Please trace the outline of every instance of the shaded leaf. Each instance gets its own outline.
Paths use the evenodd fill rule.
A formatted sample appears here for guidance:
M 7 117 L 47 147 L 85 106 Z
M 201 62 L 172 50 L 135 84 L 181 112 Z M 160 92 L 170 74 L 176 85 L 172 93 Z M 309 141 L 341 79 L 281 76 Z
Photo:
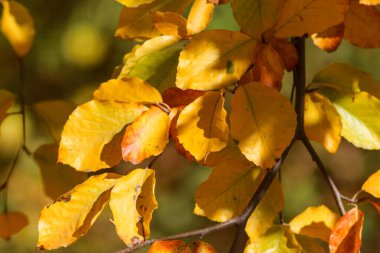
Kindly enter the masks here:
M 3 213 L 0 214 L 0 237 L 1 237 L 6 240 L 10 240 L 13 235 L 17 233 L 26 226 L 29 224 L 28 219 L 26 215 L 20 212 L 16 211 L 15 212 L 11 212 Z
M 309 139 L 317 142 L 322 144 L 325 148 L 325 149 L 331 153 L 335 153 L 339 146 L 341 137 L 340 136 L 341 131 L 342 127 L 341 119 L 339 115 L 334 107 L 329 100 L 316 92 L 314 92 L 305 94 L 305 111 L 304 118 L 305 130 L 306 134 Z
M 185 107 L 180 113 L 177 122 L 176 128 L 179 141 L 187 151 L 188 151 L 199 161 L 207 157 L 211 152 L 215 152 L 221 150 L 227 145 L 228 135 L 228 127 L 226 121 L 227 112 L 224 108 L 224 98 L 222 92 L 215 91 L 209 91 Z
M 114 160 L 108 161 L 101 160 L 101 155 L 105 145 L 111 141 L 115 135 L 121 131 L 126 125 L 134 121 L 141 113 L 147 109 L 145 106 L 132 103 L 119 103 L 111 101 L 106 102 L 102 102 L 93 100 L 79 106 L 70 116 L 64 127 L 60 144 L 58 161 L 71 166 L 80 171 L 95 171 L 104 168 L 110 167 Z M 120 154 L 114 154 L 119 157 Z
M 111 194 L 110 205 L 114 218 L 114 222 L 118 236 L 129 246 L 139 243 L 149 237 L 150 233 L 149 225 L 152 218 L 152 213 L 157 207 L 157 202 L 154 194 L 155 184 L 155 174 L 154 170 L 148 169 L 136 169 L 127 175 L 119 179 L 112 190 Z
M 342 23 L 337 25 L 329 27 L 328 29 L 322 32 L 313 34 L 311 37 L 314 44 L 323 50 L 328 52 L 332 52 L 336 50 L 339 46 L 340 45 L 343 38 L 344 32 L 344 24 Z
M 56 199 L 64 193 L 68 191 L 77 185 L 81 183 L 87 179 L 87 175 L 84 173 L 75 171 L 74 169 L 66 165 L 61 164 L 57 163 L 58 149 L 58 144 L 54 143 L 55 144 L 46 144 L 41 146 L 35 151 L 33 156 L 38 165 L 39 165 L 43 183 L 44 193 L 52 199 Z
M 180 54 L 176 80 L 176 86 L 182 89 L 188 89 L 205 90 L 218 89 L 230 85 L 239 80 L 248 68 L 253 62 L 256 46 L 256 42 L 246 35 L 238 32 L 223 30 L 211 30 L 200 33 L 194 36 L 190 42 Z
M 205 92 L 202 91 L 189 89 L 183 90 L 176 87 L 170 87 L 164 91 L 162 95 L 164 103 L 165 103 L 171 107 L 178 107 L 185 106 L 191 103 L 196 99 L 201 96 L 204 95 Z
M 177 252 L 184 253 L 190 253 L 192 252 L 190 248 L 184 241 L 180 240 L 169 240 L 167 241 L 158 241 L 154 242 L 148 252 L 149 253 L 179 253 Z
M 296 239 L 302 248 L 302 253 L 327 253 L 327 249 L 320 244 L 318 239 L 296 234 Z
M 3 10 L 1 20 L 1 30 L 8 40 L 18 56 L 21 57 L 25 56 L 29 51 L 32 45 L 34 39 L 35 33 L 34 21 L 27 8 L 19 2 L 3 0 L 1 3 L 3 6 Z
M 380 170 L 378 170 L 378 171 L 372 174 L 365 182 L 362 187 L 362 191 L 363 190 L 377 198 L 380 198 Z
M 121 145 L 123 158 L 126 161 L 135 164 L 141 163 L 144 159 L 161 154 L 169 140 L 168 138 L 169 133 L 170 121 L 169 115 L 161 110 L 160 108 L 154 106 L 144 112 L 131 124 L 126 129 L 125 134 Z
M 231 101 L 232 110 L 230 118 L 231 126 L 231 134 L 234 139 L 238 141 L 239 148 L 246 158 L 262 168 L 271 168 L 275 163 L 275 159 L 279 158 L 282 153 L 292 140 L 295 131 L 296 123 L 296 115 L 290 102 L 284 97 L 274 90 L 257 83 L 251 83 L 239 87 L 236 91 Z
M 93 95 L 95 99 L 100 100 L 112 101 L 121 102 L 153 102 L 151 103 L 159 102 L 163 102 L 160 93 L 153 87 L 146 83 L 142 80 L 138 78 L 129 78 L 121 80 L 116 79 L 112 79 L 106 82 L 102 83 L 100 87 L 95 91 Z
M 289 224 L 292 231 L 295 233 L 311 237 L 318 238 L 326 242 L 329 242 L 330 235 L 336 223 L 339 218 L 339 216 L 323 205 L 319 206 L 309 207 L 304 211 L 300 214 L 291 220 Z
M 217 253 L 213 246 L 203 241 L 199 240 L 197 240 L 194 244 L 193 253 Z
M 107 174 L 104 174 L 96 176 L 92 176 L 83 183 L 79 185 L 56 200 L 53 204 L 45 206 L 41 212 L 38 224 L 38 230 L 39 234 L 37 246 L 38 250 L 49 250 L 68 246 L 74 242 L 88 231 L 99 215 L 110 198 L 111 189 L 117 180 L 112 178 L 114 176 Z
M 371 204 L 375 207 L 379 214 L 380 214 L 380 202 L 370 201 Z
M 187 37 L 186 19 L 181 15 L 173 12 L 163 12 L 157 11 L 152 13 L 154 25 L 157 30 L 163 35 L 170 35 L 185 38 Z
M 285 1 L 279 19 L 275 28 L 275 36 L 281 38 L 285 38 L 293 36 L 303 36 L 305 33 L 310 35 L 315 33 L 322 32 L 332 26 L 343 22 L 345 12 L 349 6 L 338 0 L 289 0 Z
M 286 70 L 289 71 L 295 69 L 298 63 L 298 57 L 296 49 L 294 45 L 285 39 L 275 39 L 277 40 L 272 40 L 269 44 L 276 50 L 281 57 L 285 65 Z
M 334 228 L 330 237 L 329 247 L 330 249 L 330 253 L 359 253 L 361 245 L 361 235 L 363 223 L 364 215 L 361 211 L 356 208 L 352 208 L 354 209 L 349 210 L 346 214 L 339 219 Z
M 9 108 L 13 105 L 15 98 L 13 94 L 5 90 L 1 89 L 0 90 L 0 123 L 3 121 Z
M 193 212 L 198 215 L 205 216 L 211 220 L 221 222 L 226 221 L 241 214 L 256 190 L 259 183 L 257 179 L 260 173 L 260 169 L 244 157 L 236 147 L 228 147 L 217 153 L 212 153 L 206 161 L 206 165 L 211 166 L 213 171 L 209 178 L 199 186 L 195 194 L 195 198 L 196 206 Z
M 206 28 L 210 22 L 211 21 L 214 8 L 214 4 L 207 0 L 195 0 L 190 10 L 190 11 L 187 22 L 187 26 L 188 34 L 191 35 L 196 34 L 206 29 Z
M 37 114 L 47 125 L 48 129 L 52 136 L 56 141 L 60 141 L 63 127 L 67 120 L 69 116 L 73 111 L 76 107 L 76 105 L 70 102 L 63 100 L 50 100 L 48 101 L 43 101 L 38 103 L 33 106 L 33 108 Z

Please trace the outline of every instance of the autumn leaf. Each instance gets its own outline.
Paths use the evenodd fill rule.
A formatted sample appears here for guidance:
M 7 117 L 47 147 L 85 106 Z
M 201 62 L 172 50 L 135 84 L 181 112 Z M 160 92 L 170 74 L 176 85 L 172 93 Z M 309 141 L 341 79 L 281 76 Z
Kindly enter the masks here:
M 202 91 L 189 89 L 183 90 L 176 87 L 170 87 L 164 91 L 162 95 L 163 101 L 166 104 L 172 108 L 185 106 L 191 103 L 196 99 L 201 96 L 204 95 L 205 92 Z
M 15 98 L 13 94 L 5 90 L 1 89 L 0 90 L 0 123 L 3 121 L 9 108 L 13 105 Z
M 42 250 L 50 250 L 70 245 L 87 232 L 100 214 L 110 197 L 111 190 L 117 180 L 114 175 L 105 174 L 91 177 L 81 184 L 77 185 L 75 188 L 58 198 L 53 204 L 45 206 L 41 212 L 38 224 L 38 238 L 37 249 Z
M 231 126 L 231 134 L 234 139 L 238 141 L 239 148 L 246 158 L 262 168 L 271 168 L 275 163 L 275 159 L 279 158 L 282 153 L 292 140 L 295 131 L 296 123 L 296 115 L 291 105 L 287 99 L 274 90 L 257 83 L 251 83 L 239 87 L 236 91 L 231 101 L 232 110 L 230 118 Z
M 360 0 L 360 2 L 359 0 L 360 4 L 369 5 L 375 5 L 380 4 L 380 0 Z
M 122 80 L 112 79 L 101 84 L 99 88 L 93 93 L 94 99 L 107 101 L 124 102 L 134 102 L 138 103 L 149 102 L 154 103 L 159 102 L 163 102 L 160 93 L 153 87 L 146 83 L 142 80 L 138 78 L 130 78 Z
M 151 3 L 155 1 L 156 0 L 115 0 L 118 2 L 127 7 L 137 7 L 142 5 Z
M 299 59 L 298 58 L 297 52 L 295 46 L 290 42 L 285 39 L 276 39 L 269 42 L 269 45 L 275 49 L 281 57 L 285 65 L 285 67 L 287 71 L 291 71 L 295 69 L 298 64 Z
M 238 32 L 223 30 L 211 30 L 200 33 L 194 36 L 190 42 L 180 54 L 176 80 L 176 87 L 183 89 L 188 89 L 205 90 L 218 89 L 230 85 L 239 80 L 248 68 L 253 62 L 256 49 L 256 42 L 246 35 L 242 33 Z
M 101 102 L 96 100 L 92 100 L 76 108 L 69 118 L 64 127 L 60 144 L 59 151 L 58 161 L 73 167 L 79 171 L 95 171 L 103 168 L 107 168 L 114 165 L 114 159 L 106 160 L 101 159 L 102 152 L 106 144 L 112 141 L 113 137 L 122 130 L 124 126 L 134 121 L 143 111 L 148 109 L 144 106 L 133 103 L 119 103 L 111 101 L 105 102 Z M 113 155 L 121 158 L 120 154 L 117 153 Z
M 377 198 L 380 198 L 380 170 L 378 170 L 378 171 L 371 175 L 365 182 L 362 187 L 362 191 L 363 190 Z
M 76 107 L 76 105 L 70 102 L 63 100 L 49 100 L 47 101 L 43 101 L 38 103 L 33 106 L 33 108 L 36 113 L 44 122 L 47 125 L 48 129 L 55 141 L 60 141 L 63 127 L 67 120 L 69 116 L 74 110 Z
M 164 35 L 148 40 L 141 45 L 135 46 L 132 51 L 124 56 L 123 65 L 120 73 L 117 78 L 122 79 L 134 77 L 138 77 L 153 86 L 161 92 L 171 86 L 175 86 L 175 81 L 179 56 L 180 52 L 184 47 L 187 41 L 180 41 L 178 37 L 174 36 Z
M 211 152 L 215 152 L 221 150 L 227 145 L 228 135 L 228 127 L 226 121 L 227 112 L 224 108 L 224 102 L 225 100 L 222 92 L 215 91 L 209 91 L 185 107 L 180 113 L 177 122 L 176 128 L 179 141 L 187 151 L 188 151 L 199 161 L 207 157 Z
M 186 20 L 184 17 L 177 13 L 171 12 L 165 12 L 155 11 L 157 12 L 152 12 L 153 22 L 155 27 L 160 33 L 160 34 L 165 35 L 178 36 L 176 37 L 186 38 L 188 33 L 187 31 L 186 24 Z
M 35 32 L 34 21 L 28 10 L 25 6 L 18 2 L 14 1 L 4 0 L 0 2 L 3 6 L 3 10 L 1 20 L 1 30 L 8 40 L 18 56 L 23 57 L 28 53 L 33 43 Z
M 380 47 L 380 26 L 378 25 L 380 22 L 380 11 L 374 6 L 370 6 L 359 4 L 358 0 L 351 1 L 349 10 L 346 15 L 344 20 L 345 26 L 344 38 L 354 45 L 365 48 L 375 48 Z
M 206 29 L 206 28 L 210 22 L 211 21 L 214 8 L 214 4 L 207 0 L 195 0 L 190 10 L 187 21 L 187 26 L 188 34 L 191 35 L 196 34 Z
M 154 170 L 148 169 L 135 169 L 132 172 L 118 180 L 111 192 L 110 205 L 113 214 L 116 231 L 119 237 L 129 246 L 139 243 L 149 237 L 150 233 L 149 225 L 152 218 L 152 213 L 157 207 L 157 202 L 154 194 L 155 182 L 155 174 Z
M 176 253 L 180 251 L 180 253 L 190 253 L 192 252 L 190 248 L 184 241 L 180 240 L 169 240 L 167 241 L 157 241 L 153 243 L 148 252 L 149 253 Z
M 339 218 L 339 216 L 323 205 L 319 206 L 309 207 L 304 211 L 300 214 L 291 220 L 289 224 L 292 231 L 295 233 L 311 237 L 318 238 L 326 242 L 329 242 L 330 235 L 336 223 Z
M 297 241 L 302 248 L 302 253 L 327 253 L 327 249 L 324 246 L 326 245 L 321 245 L 320 240 L 315 238 L 312 238 L 310 237 L 297 234 L 295 236 Z
M 144 159 L 161 154 L 169 140 L 168 138 L 170 125 L 170 119 L 168 114 L 157 107 L 153 106 L 148 110 L 144 112 L 131 124 L 126 129 L 125 134 L 121 145 L 123 158 L 126 161 L 135 164 L 141 163 Z
M 213 168 L 213 171 L 209 178 L 199 186 L 195 194 L 195 198 L 196 206 L 193 212 L 198 215 L 205 216 L 211 220 L 221 222 L 226 221 L 241 214 L 256 190 L 259 183 L 257 179 L 260 173 L 260 169 L 244 157 L 236 147 L 228 147 L 219 152 L 211 154 L 206 161 L 207 165 Z
M 213 246 L 203 241 L 199 240 L 197 240 L 194 244 L 193 253 L 217 253 L 217 252 Z
M 29 224 L 28 219 L 26 215 L 20 212 L 16 211 L 12 212 L 0 213 L 0 237 L 1 237 L 6 240 L 10 240 L 13 235 L 17 233 L 26 226 Z
M 363 223 L 364 215 L 362 212 L 355 207 L 347 212 L 346 214 L 339 219 L 334 228 L 330 237 L 329 247 L 330 249 L 330 253 L 359 253 L 361 245 L 361 235 Z
M 309 139 L 317 142 L 322 144 L 325 148 L 325 149 L 331 153 L 335 153 L 339 146 L 341 137 L 340 137 L 342 126 L 341 119 L 338 113 L 334 107 L 329 100 L 316 92 L 312 92 L 305 95 L 305 111 L 304 118 L 305 130 L 306 134 Z
M 326 30 L 322 32 L 313 34 L 311 37 L 314 44 L 323 50 L 328 52 L 332 52 L 336 50 L 339 46 L 340 45 L 343 38 L 344 32 L 344 24 L 342 23 L 337 25 L 330 27 Z
M 282 10 L 274 30 L 275 30 L 274 36 L 280 38 L 285 38 L 295 36 L 303 36 L 305 33 L 310 35 L 315 33 L 322 32 L 332 26 L 343 22 L 345 12 L 348 7 L 339 0 L 289 0 L 284 2 Z

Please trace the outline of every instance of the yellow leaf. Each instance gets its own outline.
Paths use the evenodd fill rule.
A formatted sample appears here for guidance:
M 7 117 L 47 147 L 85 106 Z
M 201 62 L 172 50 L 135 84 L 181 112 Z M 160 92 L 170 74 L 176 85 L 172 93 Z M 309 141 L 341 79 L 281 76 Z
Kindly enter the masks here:
M 194 243 L 194 247 L 192 253 L 217 253 L 213 246 L 203 241 L 199 240 L 198 240 Z
M 310 35 L 316 33 L 321 32 L 332 26 L 343 22 L 345 12 L 348 7 L 347 5 L 338 0 L 289 0 L 284 2 L 284 5 L 275 29 L 275 36 L 279 38 L 285 38 L 293 36 L 303 36 L 305 33 Z
M 183 38 L 187 38 L 186 20 L 182 15 L 172 12 L 163 12 L 157 11 L 152 13 L 154 25 L 157 30 L 163 35 L 168 35 L 175 36 Z
M 16 234 L 17 233 L 23 228 L 28 225 L 28 219 L 26 215 L 20 212 L 15 211 L 17 212 L 9 212 L 0 214 L 0 237 L 1 237 L 6 240 L 10 240 L 12 235 Z
M 195 0 L 190 10 L 190 12 L 187 21 L 187 26 L 188 34 L 191 35 L 196 34 L 206 29 L 206 28 L 210 22 L 211 21 L 214 8 L 214 4 L 207 0 Z
M 224 98 L 222 92 L 215 91 L 211 91 L 206 93 L 185 107 L 180 113 L 177 122 L 176 128 L 179 141 L 187 151 L 188 151 L 199 161 L 207 157 L 211 152 L 215 152 L 221 150 L 227 145 L 228 135 L 228 127 L 226 121 L 226 116 L 227 112 L 224 108 Z
M 192 253 L 192 252 L 189 246 L 184 241 L 180 240 L 169 240 L 165 241 L 158 241 L 154 242 L 148 252 L 149 253 Z
M 1 2 L 3 5 L 3 11 L 1 19 L 1 30 L 7 38 L 18 56 L 21 57 L 25 56 L 29 51 L 32 45 L 34 38 L 35 34 L 34 21 L 28 10 L 21 3 L 14 1 L 10 1 L 4 0 Z
M 230 85 L 239 80 L 253 62 L 256 49 L 256 42 L 246 35 L 242 33 L 238 32 L 223 30 L 211 30 L 200 33 L 194 36 L 190 42 L 180 54 L 176 80 L 176 86 L 182 89 L 188 89 L 205 90 L 218 89 Z
M 320 33 L 313 34 L 311 37 L 312 39 L 314 44 L 323 50 L 324 50 L 328 52 L 332 52 L 336 50 L 339 46 L 343 38 L 344 32 L 344 24 L 342 23 L 337 25 L 330 27 L 326 30 Z
M 375 48 L 380 47 L 380 11 L 374 6 L 370 6 L 359 4 L 357 0 L 351 2 L 350 8 L 345 17 L 344 24 L 345 22 L 345 29 L 344 38 L 349 41 L 354 45 L 359 47 L 368 48 Z
M 362 188 L 365 191 L 369 193 L 377 198 L 380 198 L 380 170 L 378 170 L 378 171 L 370 176 L 363 185 Z
M 144 112 L 131 124 L 126 129 L 125 134 L 121 145 L 122 147 L 122 151 L 123 159 L 134 164 L 140 164 L 144 159 L 161 154 L 169 140 L 168 138 L 170 125 L 170 120 L 169 115 L 161 110 L 160 108 L 154 106 Z
M 38 250 L 49 250 L 68 246 L 74 242 L 88 231 L 99 215 L 110 198 L 111 189 L 118 180 L 111 178 L 115 176 L 105 174 L 93 176 L 67 193 L 63 195 L 52 204 L 44 207 L 41 212 L 38 224 L 38 230 L 39 234 L 37 246 Z
M 115 0 L 118 2 L 127 7 L 137 7 L 141 5 L 148 4 L 156 0 Z
M 369 5 L 375 5 L 380 4 L 380 0 L 360 0 L 360 2 L 359 0 L 360 4 Z
M 339 115 L 334 107 L 328 99 L 317 93 L 313 92 L 305 95 L 305 113 L 304 117 L 305 131 L 308 137 L 311 140 L 321 143 L 325 148 L 325 149 L 331 153 L 335 153 L 339 146 L 341 138 L 340 136 L 342 127 L 341 119 Z
M 135 169 L 129 174 L 119 179 L 112 190 L 111 194 L 110 205 L 113 215 L 117 233 L 120 238 L 129 246 L 139 243 L 149 237 L 150 233 L 149 225 L 152 218 L 152 213 L 158 206 L 154 193 L 155 183 L 155 174 L 154 170 L 148 169 Z
M 238 145 L 242 153 L 251 161 L 263 168 L 271 168 L 275 163 L 275 159 L 279 158 L 284 150 L 290 143 L 294 134 L 296 126 L 296 115 L 290 102 L 284 97 L 274 90 L 257 83 L 251 83 L 239 87 L 236 91 L 231 101 L 232 110 L 230 118 L 231 126 L 231 134 L 234 139 L 238 141 Z
M 280 182 L 276 178 L 269 188 L 256 208 L 252 213 L 247 222 L 245 230 L 251 241 L 255 241 L 255 240 L 263 235 L 273 224 L 274 219 L 276 218 L 278 214 L 284 207 L 284 198 Z M 256 180 L 255 184 L 258 186 L 261 182 L 264 176 L 262 173 L 262 176 Z M 257 188 L 256 186 L 252 188 Z
M 213 171 L 209 178 L 199 186 L 195 194 L 196 207 L 193 212 L 198 215 L 205 216 L 211 220 L 221 222 L 226 221 L 241 214 L 256 190 L 258 184 L 257 179 L 260 173 L 260 169 L 244 157 L 236 147 L 228 147 L 217 153 L 211 154 L 205 164 L 212 167 Z
M 0 124 L 6 116 L 6 114 L 8 110 L 12 105 L 14 102 L 14 100 L 15 98 L 13 94 L 5 90 L 1 89 L 0 90 Z
M 142 80 L 138 78 L 129 78 L 120 80 L 116 79 L 112 79 L 106 82 L 102 83 L 100 87 L 93 93 L 94 99 L 101 100 L 121 102 L 153 102 L 151 103 L 159 102 L 163 102 L 160 93 L 153 87 L 146 83 Z
M 102 102 L 95 100 L 91 101 L 81 105 L 70 115 L 69 119 L 66 123 L 62 135 L 59 151 L 58 161 L 69 165 L 80 171 L 95 171 L 104 168 L 110 167 L 111 162 L 100 158 L 105 145 L 111 141 L 115 135 L 121 131 L 126 125 L 134 121 L 141 113 L 147 109 L 145 106 L 132 103 L 119 103 L 111 101 L 106 102 Z M 119 153 L 114 155 L 120 156 Z
M 62 100 L 52 100 L 48 101 L 43 101 L 38 103 L 33 106 L 33 108 L 39 117 L 44 120 L 44 121 L 47 126 L 49 131 L 56 141 L 60 141 L 63 127 L 69 116 L 76 107 L 76 105 L 70 102 Z
M 309 207 L 303 212 L 291 220 L 289 224 L 292 231 L 295 233 L 311 237 L 318 238 L 328 243 L 330 236 L 331 232 L 339 218 L 339 216 L 323 205 L 319 206 Z

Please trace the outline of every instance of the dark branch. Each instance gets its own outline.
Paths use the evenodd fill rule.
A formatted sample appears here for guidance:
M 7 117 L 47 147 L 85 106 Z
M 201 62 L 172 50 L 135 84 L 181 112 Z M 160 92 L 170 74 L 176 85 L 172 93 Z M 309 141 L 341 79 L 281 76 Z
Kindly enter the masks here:
M 298 64 L 296 68 L 293 72 L 294 85 L 296 88 L 296 95 L 295 108 L 297 115 L 297 120 L 296 139 L 301 139 L 304 135 L 304 115 L 305 101 L 304 103 L 305 95 L 306 74 L 305 67 L 305 38 L 297 38 L 299 37 L 293 39 L 297 52 L 299 60 Z

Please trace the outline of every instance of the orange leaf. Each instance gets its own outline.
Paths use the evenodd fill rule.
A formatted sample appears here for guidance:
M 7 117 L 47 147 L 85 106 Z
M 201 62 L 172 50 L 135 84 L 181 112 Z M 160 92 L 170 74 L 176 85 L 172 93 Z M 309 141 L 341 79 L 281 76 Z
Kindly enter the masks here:
M 277 39 L 275 40 L 270 42 L 269 44 L 278 52 L 282 59 L 285 64 L 286 70 L 289 71 L 294 70 L 298 63 L 298 57 L 296 49 L 293 44 L 289 42 L 285 39 Z
M 360 0 L 360 4 L 369 5 L 373 5 L 380 4 L 380 0 Z
M 380 202 L 370 201 L 371 204 L 376 208 L 380 215 Z
M 359 253 L 361 245 L 361 235 L 363 223 L 364 215 L 362 212 L 355 207 L 349 211 L 343 216 L 339 219 L 334 228 L 330 237 L 329 247 L 330 249 L 330 253 Z
M 137 164 L 141 163 L 144 159 L 161 154 L 163 150 L 168 142 L 168 138 L 170 123 L 170 118 L 167 114 L 157 107 L 153 106 L 147 111 L 141 114 L 132 124 L 127 127 L 122 144 L 122 149 L 123 159 L 132 163 Z
M 325 51 L 330 52 L 332 52 L 336 50 L 339 46 L 340 45 L 343 38 L 344 30 L 344 25 L 342 22 L 341 24 L 334 26 L 331 27 L 324 31 L 320 33 L 313 34 L 311 38 L 312 38 L 314 44 L 318 47 Z
M 202 91 L 189 89 L 183 90 L 176 87 L 170 87 L 163 92 L 162 96 L 164 103 L 165 103 L 171 107 L 176 107 L 185 106 L 189 104 L 199 97 L 203 95 L 206 92 Z
M 194 243 L 194 247 L 192 253 L 217 253 L 213 246 L 203 241 L 202 241 L 199 240 Z
M 153 21 L 155 28 L 163 35 L 169 35 L 178 36 L 184 38 L 188 37 L 187 36 L 186 20 L 182 15 L 172 12 L 163 12 L 157 11 L 152 13 Z
M 15 211 L 17 212 L 11 212 L 0 214 L 0 237 L 4 238 L 6 240 L 10 240 L 12 235 L 16 234 L 17 233 L 23 228 L 28 225 L 28 218 L 23 213 L 19 212 Z
M 190 247 L 186 245 L 184 241 L 180 240 L 171 240 L 167 241 L 157 241 L 154 243 L 153 244 L 149 250 L 148 253 L 179 253 L 177 252 L 186 253 L 191 253 Z

